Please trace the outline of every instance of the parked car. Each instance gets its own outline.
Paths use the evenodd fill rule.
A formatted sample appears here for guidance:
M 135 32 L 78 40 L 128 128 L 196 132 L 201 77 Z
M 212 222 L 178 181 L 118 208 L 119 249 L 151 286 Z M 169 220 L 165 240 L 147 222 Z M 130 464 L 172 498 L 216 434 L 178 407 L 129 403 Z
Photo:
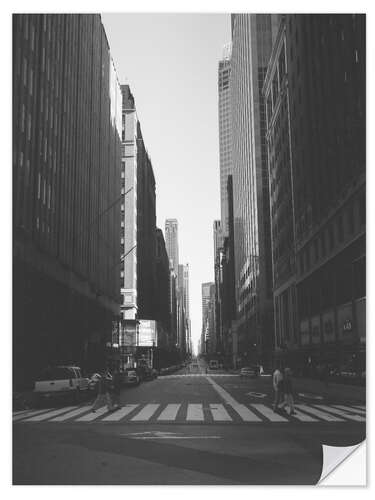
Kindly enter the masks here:
M 36 379 L 34 387 L 34 394 L 38 403 L 45 399 L 70 398 L 74 400 L 74 402 L 79 403 L 83 394 L 89 390 L 89 379 L 83 376 L 80 368 L 75 366 L 55 366 L 57 367 L 48 368 L 42 372 L 40 376 Z
M 255 365 L 250 365 L 252 366 L 249 366 L 241 368 L 240 373 L 240 377 L 250 377 L 254 378 L 258 377 L 259 373 L 259 366 Z
M 129 386 L 133 386 L 131 385 L 137 386 L 139 385 L 141 380 L 140 376 L 135 368 L 126 368 L 122 373 L 122 382 L 123 384 Z

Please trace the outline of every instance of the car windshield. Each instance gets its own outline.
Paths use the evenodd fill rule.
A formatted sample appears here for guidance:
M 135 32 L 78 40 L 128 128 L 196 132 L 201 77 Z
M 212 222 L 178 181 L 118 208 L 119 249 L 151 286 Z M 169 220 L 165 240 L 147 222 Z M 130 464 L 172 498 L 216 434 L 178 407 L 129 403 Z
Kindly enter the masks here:
M 38 381 L 51 380 L 65 380 L 74 377 L 74 373 L 73 373 L 67 368 L 59 367 L 55 367 L 57 368 L 51 368 L 47 369 L 43 372 L 41 374 L 36 380 Z

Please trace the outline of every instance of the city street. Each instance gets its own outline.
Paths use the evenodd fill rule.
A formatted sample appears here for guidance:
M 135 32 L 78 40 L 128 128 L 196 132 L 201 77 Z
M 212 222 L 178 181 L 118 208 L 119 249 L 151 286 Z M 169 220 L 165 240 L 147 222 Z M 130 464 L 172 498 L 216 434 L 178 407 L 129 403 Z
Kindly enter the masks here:
M 187 367 L 172 375 L 165 376 L 133 388 L 125 388 L 121 394 L 121 409 L 109 414 L 105 407 L 92 414 L 88 402 L 75 406 L 52 406 L 13 413 L 13 484 L 314 484 L 319 480 L 322 464 L 322 444 L 334 446 L 350 446 L 365 439 L 365 390 L 351 391 L 349 387 L 336 391 L 300 391 L 300 382 L 296 383 L 296 416 L 277 414 L 272 412 L 272 385 L 270 376 L 262 376 L 257 379 L 242 378 L 237 374 L 220 371 L 206 371 L 204 364 Z

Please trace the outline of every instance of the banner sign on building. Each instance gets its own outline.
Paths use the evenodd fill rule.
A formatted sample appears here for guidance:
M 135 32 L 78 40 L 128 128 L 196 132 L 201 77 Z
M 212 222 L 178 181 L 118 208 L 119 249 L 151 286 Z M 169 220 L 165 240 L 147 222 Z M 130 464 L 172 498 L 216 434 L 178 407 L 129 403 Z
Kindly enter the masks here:
M 147 347 L 157 346 L 157 328 L 155 320 L 139 320 L 138 331 L 138 346 L 142 346 Z

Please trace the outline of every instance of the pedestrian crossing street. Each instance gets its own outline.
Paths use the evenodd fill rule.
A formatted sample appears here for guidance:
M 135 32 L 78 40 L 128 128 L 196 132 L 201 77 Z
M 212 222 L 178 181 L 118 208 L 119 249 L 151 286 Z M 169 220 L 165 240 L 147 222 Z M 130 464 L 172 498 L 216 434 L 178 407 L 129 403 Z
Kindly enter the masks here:
M 93 412 L 91 405 L 19 411 L 13 413 L 13 422 L 26 423 L 39 423 L 43 422 L 56 423 L 133 423 L 175 423 L 179 424 L 208 423 L 229 423 L 274 422 L 280 423 L 300 422 L 304 423 L 325 422 L 340 423 L 349 422 L 366 422 L 366 405 L 355 405 L 295 404 L 295 414 L 291 416 L 285 413 L 275 413 L 270 405 L 262 404 L 234 404 L 180 403 L 162 404 L 158 403 L 138 404 L 134 403 L 125 405 L 110 413 L 105 405 Z

